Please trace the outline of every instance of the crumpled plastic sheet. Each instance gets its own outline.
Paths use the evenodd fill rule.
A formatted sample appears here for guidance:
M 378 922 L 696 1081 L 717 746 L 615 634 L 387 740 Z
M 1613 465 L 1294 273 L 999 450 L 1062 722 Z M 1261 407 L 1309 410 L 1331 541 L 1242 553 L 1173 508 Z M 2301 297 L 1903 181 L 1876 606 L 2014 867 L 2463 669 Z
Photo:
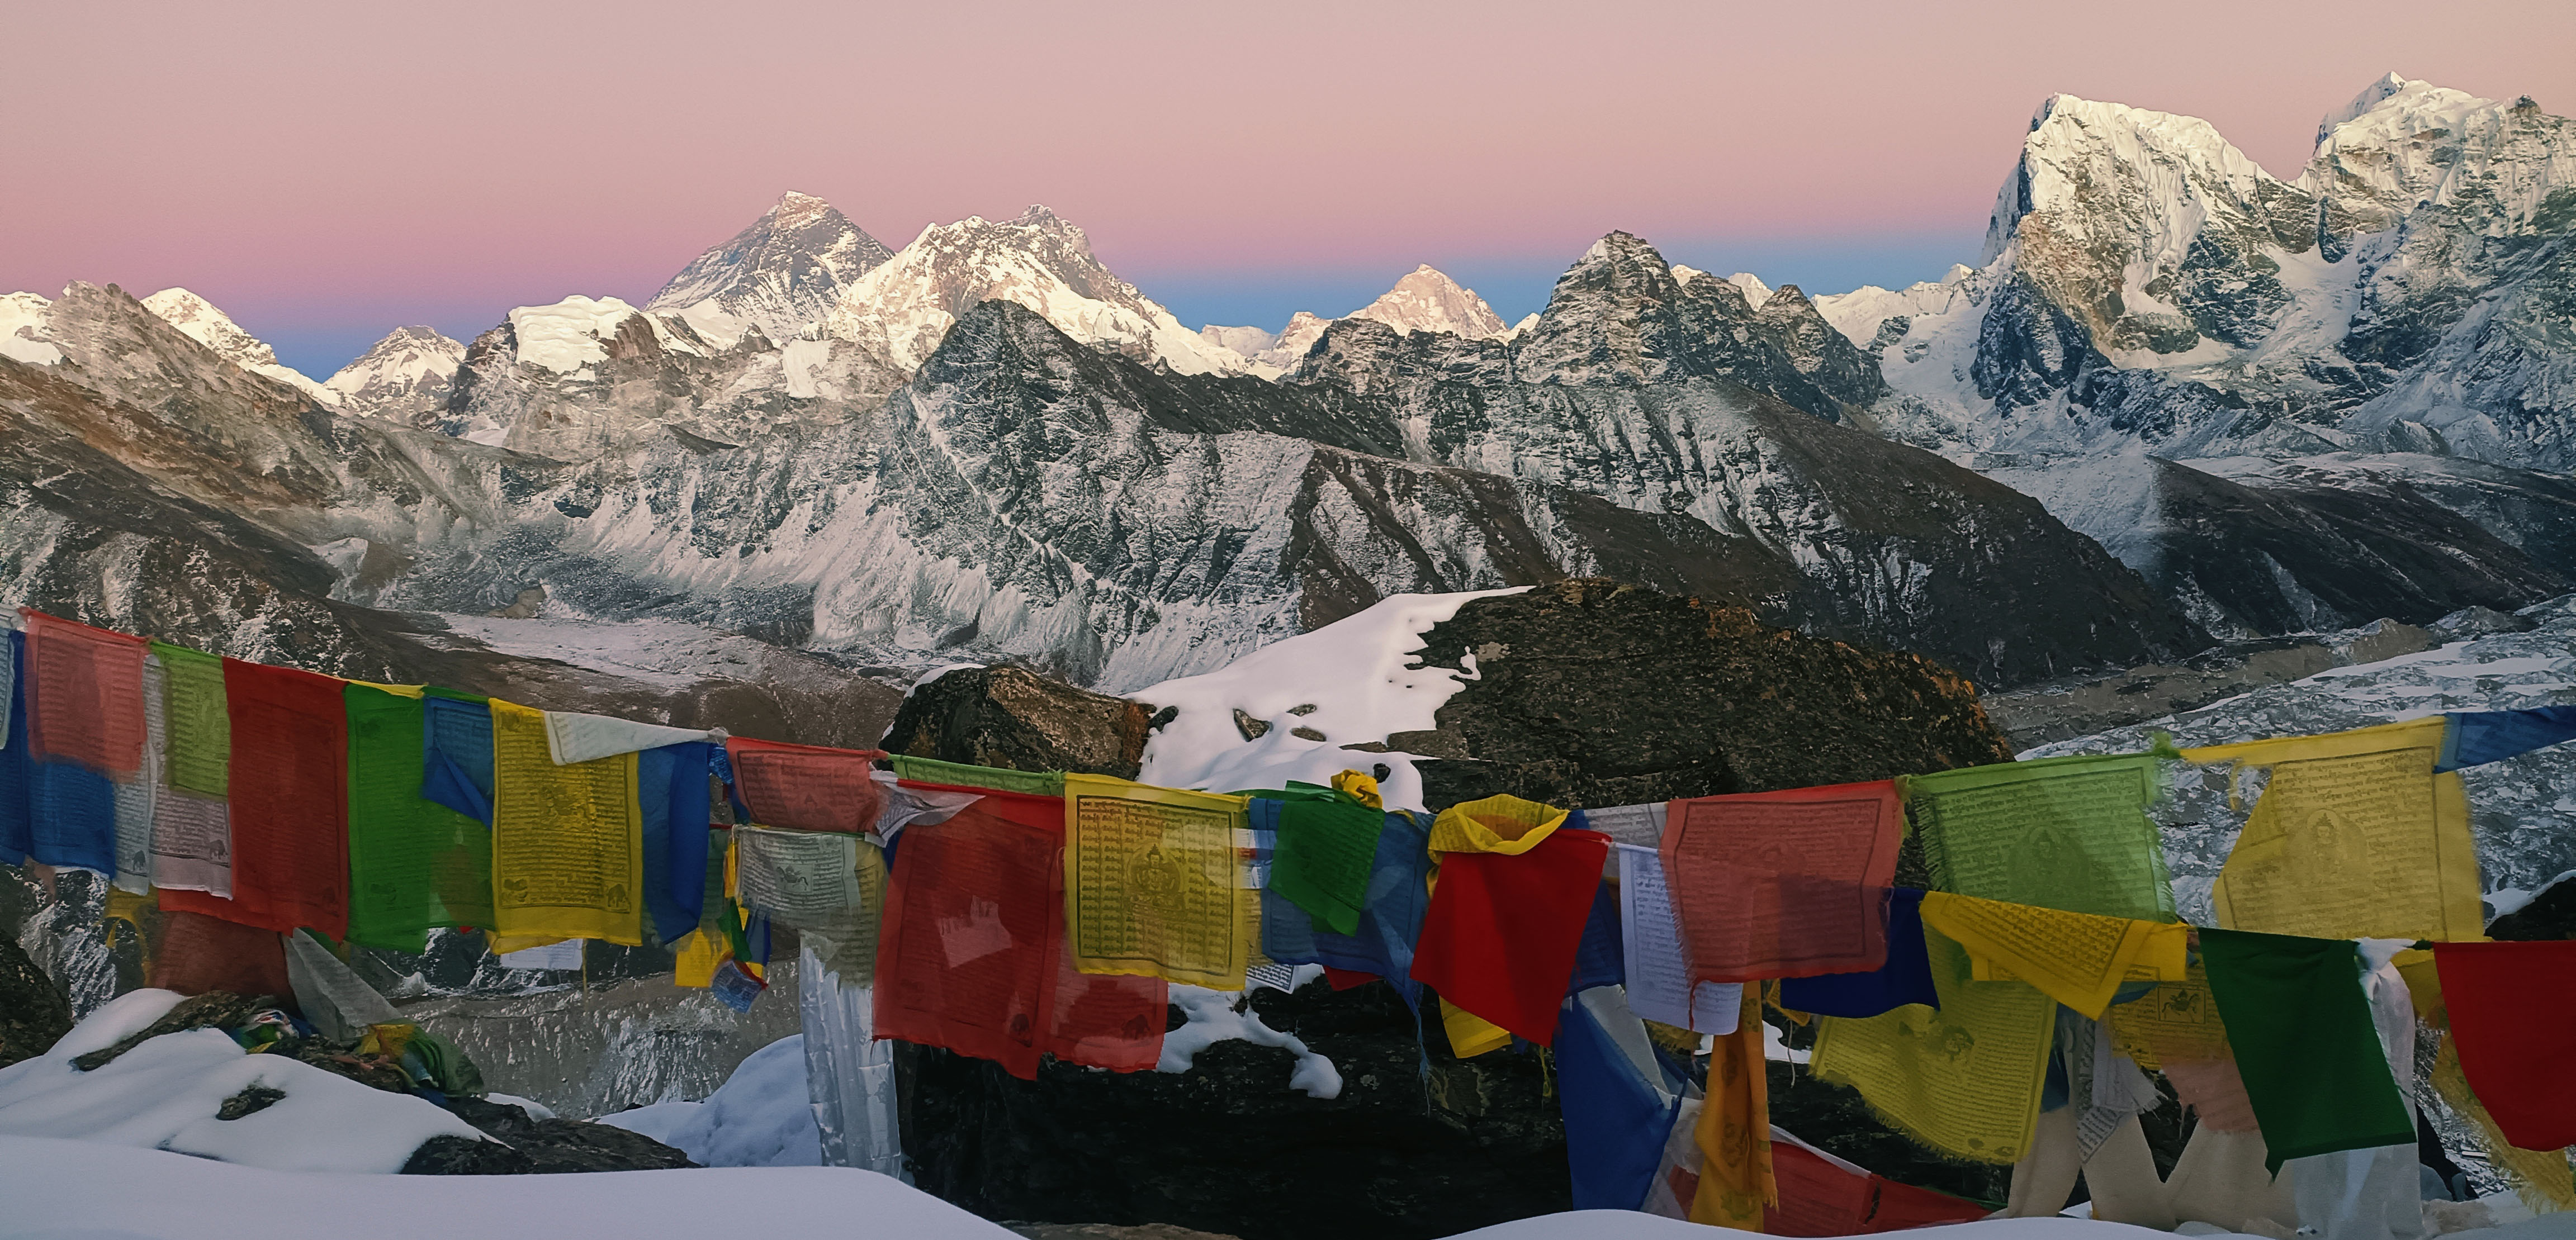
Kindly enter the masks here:
M 799 1004 L 812 1105 L 820 1133 L 824 1164 L 870 1170 L 911 1182 L 904 1169 L 898 1125 L 892 1043 L 873 1039 L 873 993 L 869 986 L 847 984 L 839 972 L 823 966 L 810 946 L 803 949 L 799 963 Z

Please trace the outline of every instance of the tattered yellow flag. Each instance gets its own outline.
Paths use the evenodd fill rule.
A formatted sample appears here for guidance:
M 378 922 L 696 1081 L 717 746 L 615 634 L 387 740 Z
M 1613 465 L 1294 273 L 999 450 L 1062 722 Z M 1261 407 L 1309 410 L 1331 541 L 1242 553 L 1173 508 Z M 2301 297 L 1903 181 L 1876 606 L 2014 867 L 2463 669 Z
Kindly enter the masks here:
M 631 946 L 642 943 L 643 873 L 636 755 L 632 753 L 561 766 L 552 763 L 543 712 L 494 699 L 491 703 L 495 781 L 492 841 L 496 944 L 524 945 L 573 938 L 593 938 Z
M 1135 974 L 1227 991 L 1243 989 L 1246 970 L 1259 954 L 1258 892 L 1245 881 L 1246 798 L 1161 788 L 1103 776 L 1067 775 L 1064 874 L 1066 927 L 1075 965 L 1083 973 Z
M 2099 1020 L 2124 981 L 2181 981 L 2184 976 L 2191 927 L 2178 923 L 2161 923 L 2075 913 L 1931 891 L 1922 900 L 1921 915 L 1925 924 L 1960 944 L 1972 956 L 1976 980 L 2024 980 L 2061 1004 Z
M 1919 1142 L 1957 1157 L 1990 1164 L 2014 1164 L 2028 1151 L 2037 1119 L 2056 1022 L 2056 1002 L 2027 983 L 1970 981 L 1970 958 L 1960 945 L 1927 925 L 1925 937 L 1940 1008 L 1910 1003 L 1878 1016 L 1861 1019 L 1822 1017 L 1812 1063 L 1818 1077 L 1856 1088 L 1879 1116 Z
M 2437 717 L 2340 733 L 2183 750 L 2185 762 L 2236 764 L 2239 779 L 2249 767 L 2264 770 L 2268 779 L 2212 891 L 2216 917 L 2223 928 L 2323 938 L 2382 937 L 2455 941 L 2483 939 L 2480 875 L 2469 828 L 2466 796 L 2457 773 L 2434 774 L 2447 720 Z

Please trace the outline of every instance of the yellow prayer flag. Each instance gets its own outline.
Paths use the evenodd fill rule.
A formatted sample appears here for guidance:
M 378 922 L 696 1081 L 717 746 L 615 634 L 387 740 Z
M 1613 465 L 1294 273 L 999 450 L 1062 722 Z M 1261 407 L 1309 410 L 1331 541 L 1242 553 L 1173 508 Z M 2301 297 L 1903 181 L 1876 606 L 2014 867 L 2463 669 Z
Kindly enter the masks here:
M 425 685 L 414 684 L 410 685 L 388 684 L 359 680 L 351 680 L 346 683 L 359 685 L 394 695 L 417 700 L 425 697 Z
M 1972 977 L 1978 980 L 2021 980 L 2089 1018 L 2099 1019 L 2124 980 L 2182 980 L 2191 927 L 2085 914 L 1974 898 L 1943 892 L 1928 892 L 1921 903 L 1924 922 L 1967 949 L 1974 963 Z
M 2268 780 L 2214 886 L 2213 901 L 2219 924 L 2225 928 L 2322 938 L 2384 937 L 2457 941 L 2483 939 L 2481 887 L 2463 787 L 2457 773 L 2433 773 L 2448 723 L 2441 715 L 2424 719 L 2333 734 L 2183 750 L 2184 761 L 2268 768 Z
M 1444 1031 L 1449 1039 L 1453 1054 L 1460 1059 L 1472 1058 L 1508 1046 L 1512 1036 L 1509 1032 L 1441 998 L 1439 1005 Z
M 1243 989 L 1246 970 L 1259 954 L 1258 893 L 1244 881 L 1240 840 L 1246 837 L 1246 798 L 1161 788 L 1103 776 L 1066 775 L 1064 873 L 1066 929 L 1076 967 L 1086 973 L 1144 975 L 1226 991 Z
M 1426 847 L 1433 853 L 1468 852 L 1516 855 L 1528 852 L 1559 828 L 1570 817 L 1567 810 L 1504 794 L 1451 806 L 1437 816 Z
M 1765 1046 L 1767 1026 L 1761 1019 L 1760 983 L 1745 983 L 1737 1031 L 1717 1038 L 1712 1047 L 1707 1094 L 1693 1134 L 1703 1162 L 1697 1188 L 1689 1207 L 1690 1222 L 1757 1232 L 1763 1231 L 1765 1205 L 1778 1204 L 1769 1131 Z
M 720 938 L 702 928 L 694 930 L 675 947 L 674 983 L 680 987 L 703 989 L 711 986 L 714 972 L 722 959 L 724 950 Z
M 493 699 L 494 817 L 492 836 L 496 940 L 595 938 L 630 946 L 642 943 L 643 872 L 636 755 L 632 753 L 559 766 L 551 760 L 543 712 Z
M 2160 1068 L 2165 1061 L 2214 1061 L 2232 1058 L 2224 1027 L 2202 967 L 2190 965 L 2177 980 L 2164 981 L 2135 1001 L 2111 1006 L 2107 1015 L 2117 1052 L 2127 1054 L 2141 1066 Z
M 1812 1066 L 1820 1078 L 1856 1088 L 1880 1117 L 1925 1145 L 1960 1158 L 1991 1164 L 2014 1164 L 2028 1151 L 2036 1123 L 2056 1024 L 2056 1002 L 2027 983 L 1972 981 L 1966 949 L 1926 924 L 1925 939 L 1940 1007 L 1907 1004 L 1879 1016 L 1860 1019 L 1821 1017 Z

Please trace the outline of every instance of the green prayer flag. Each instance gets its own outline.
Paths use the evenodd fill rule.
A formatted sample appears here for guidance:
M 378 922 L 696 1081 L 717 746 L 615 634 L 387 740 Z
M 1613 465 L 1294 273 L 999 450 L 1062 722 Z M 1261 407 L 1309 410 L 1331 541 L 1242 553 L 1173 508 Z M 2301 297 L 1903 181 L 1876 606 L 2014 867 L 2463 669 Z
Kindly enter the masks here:
M 1031 772 L 942 761 L 906 755 L 892 755 L 891 762 L 898 778 L 915 782 L 985 789 L 1041 796 L 1061 796 L 1064 792 L 1064 772 Z
M 1290 780 L 1286 789 L 1236 793 L 1276 805 L 1275 841 L 1267 886 L 1338 934 L 1356 935 L 1375 863 L 1379 835 L 1385 827 L 1386 814 L 1332 788 Z M 1259 803 L 1251 807 L 1254 826 L 1259 827 L 1269 811 Z
M 2145 811 L 2162 797 L 2162 757 L 2146 754 L 2088 755 L 1999 764 L 1906 777 L 1901 783 L 1935 888 L 1957 894 L 2079 913 L 2164 922 L 2175 921 L 2172 887 L 2157 826 Z
M 2285 1160 L 2333 1152 L 2413 1143 L 2417 1131 L 2378 1039 L 2353 942 L 2205 928 L 2198 932 L 2207 978 L 2268 1151 L 2266 1168 L 2276 1173 Z
M 218 656 L 156 641 L 149 644 L 150 652 L 158 656 L 164 668 L 165 749 L 167 781 L 172 787 L 212 797 L 227 797 L 231 735 L 222 661 Z
M 424 708 L 421 700 L 354 683 L 343 686 L 348 735 L 349 857 L 350 872 L 349 939 L 368 946 L 420 952 L 429 928 L 493 924 L 491 835 L 484 823 L 419 796 L 424 772 Z

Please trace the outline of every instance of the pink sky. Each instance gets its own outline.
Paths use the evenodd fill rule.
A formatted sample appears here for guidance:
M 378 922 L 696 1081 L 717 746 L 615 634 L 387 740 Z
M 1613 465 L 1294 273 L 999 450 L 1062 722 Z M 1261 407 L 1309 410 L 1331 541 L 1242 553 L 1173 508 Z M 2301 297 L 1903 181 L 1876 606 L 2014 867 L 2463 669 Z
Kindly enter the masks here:
M 363 342 L 400 321 L 491 323 L 503 308 L 578 292 L 638 297 L 791 188 L 825 196 L 895 248 L 928 222 L 1046 203 L 1088 228 L 1104 261 L 1147 288 L 1377 287 L 1420 260 L 1535 287 L 1605 230 L 1637 231 L 1686 261 L 1728 268 L 1727 254 L 1890 252 L 1888 280 L 1929 276 L 1973 247 L 2033 105 L 2057 90 L 2204 117 L 2277 175 L 2296 175 L 2319 116 L 2389 69 L 2497 98 L 2529 93 L 2560 114 L 2576 108 L 2576 18 L 2564 0 L 2517 3 L 1807 3 L 1143 4 L 617 3 L 21 5 L 0 45 L 8 174 L 0 179 L 0 289 L 56 290 L 69 279 L 194 288 L 272 338 L 328 331 Z

